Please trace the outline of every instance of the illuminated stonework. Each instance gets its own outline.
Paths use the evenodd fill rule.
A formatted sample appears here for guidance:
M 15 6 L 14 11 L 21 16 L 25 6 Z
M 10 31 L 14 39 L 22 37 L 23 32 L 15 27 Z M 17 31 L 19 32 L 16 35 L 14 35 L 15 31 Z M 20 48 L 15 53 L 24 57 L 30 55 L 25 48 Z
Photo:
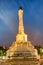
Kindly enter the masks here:
M 19 26 L 18 33 L 16 37 L 16 41 L 12 43 L 12 44 L 9 48 L 7 52 L 7 56 L 6 54 L 7 58 L 8 56 L 13 57 L 22 57 L 35 58 L 39 59 L 39 57 L 37 51 L 31 43 L 30 41 L 27 41 L 27 34 L 24 33 L 24 29 L 23 20 L 23 11 L 21 7 L 18 12 L 19 18 Z
M 19 42 L 27 41 L 27 34 L 24 33 L 24 29 L 23 20 L 23 10 L 21 9 L 20 8 L 18 12 L 19 20 L 19 28 L 18 33 L 16 37 L 16 41 Z

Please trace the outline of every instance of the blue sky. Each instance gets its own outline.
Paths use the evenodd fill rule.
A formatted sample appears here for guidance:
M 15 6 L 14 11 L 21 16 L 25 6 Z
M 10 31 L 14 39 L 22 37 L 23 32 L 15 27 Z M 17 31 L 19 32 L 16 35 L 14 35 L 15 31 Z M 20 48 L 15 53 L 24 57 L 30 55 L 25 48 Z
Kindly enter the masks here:
M 7 46 L 11 45 L 12 42 L 15 41 L 16 35 L 18 31 L 18 25 L 19 21 L 18 16 L 18 10 L 20 6 L 22 6 L 24 11 L 24 18 L 23 16 L 24 20 L 23 18 L 25 31 L 28 35 L 28 40 L 29 40 L 33 43 L 31 44 L 38 45 L 43 45 L 43 0 L 0 0 L 0 47 L 2 45 L 6 45 Z

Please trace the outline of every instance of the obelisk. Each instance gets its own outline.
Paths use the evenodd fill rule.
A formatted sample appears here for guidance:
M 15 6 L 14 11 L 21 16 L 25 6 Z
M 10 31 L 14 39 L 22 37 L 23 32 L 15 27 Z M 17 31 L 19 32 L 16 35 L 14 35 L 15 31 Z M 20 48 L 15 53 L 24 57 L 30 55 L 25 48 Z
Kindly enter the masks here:
M 18 33 L 16 37 L 16 41 L 19 42 L 27 41 L 27 34 L 24 33 L 24 29 L 23 20 L 23 10 L 21 6 L 18 11 L 19 20 L 19 24 Z
M 21 6 L 19 12 L 18 10 L 19 22 L 19 29 L 18 33 L 23 34 L 24 32 L 23 20 L 23 11 Z

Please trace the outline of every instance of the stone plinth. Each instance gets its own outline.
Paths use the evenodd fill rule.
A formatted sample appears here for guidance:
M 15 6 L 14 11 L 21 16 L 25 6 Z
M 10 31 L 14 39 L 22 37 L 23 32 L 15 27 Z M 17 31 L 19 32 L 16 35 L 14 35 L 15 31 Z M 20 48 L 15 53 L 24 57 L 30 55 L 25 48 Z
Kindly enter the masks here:
M 11 60 L 6 60 L 6 62 L 8 65 L 12 64 L 10 65 L 40 65 L 40 61 L 35 58 L 28 58 L 30 59 L 26 58 L 22 58 L 22 59 L 18 57 L 19 58 L 9 59 Z
M 37 51 L 32 44 L 28 41 L 29 42 L 15 42 L 12 44 L 7 52 L 7 56 L 6 54 L 7 57 L 13 57 L 11 56 L 16 57 L 29 57 L 30 59 L 30 57 L 39 59 L 39 57 Z

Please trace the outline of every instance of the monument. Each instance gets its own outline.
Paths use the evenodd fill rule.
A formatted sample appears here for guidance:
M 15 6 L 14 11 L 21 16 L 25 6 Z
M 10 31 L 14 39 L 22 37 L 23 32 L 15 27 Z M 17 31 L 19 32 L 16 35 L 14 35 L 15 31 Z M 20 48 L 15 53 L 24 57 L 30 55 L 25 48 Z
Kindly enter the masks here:
M 19 20 L 19 24 L 18 33 L 16 36 L 16 41 L 12 43 L 12 44 L 7 51 L 6 57 L 7 56 L 9 58 L 13 58 L 11 59 L 16 58 L 34 58 L 39 59 L 39 55 L 38 55 L 37 51 L 31 43 L 31 42 L 27 40 L 27 34 L 24 33 L 24 29 L 23 20 L 23 10 L 21 6 L 18 11 Z

